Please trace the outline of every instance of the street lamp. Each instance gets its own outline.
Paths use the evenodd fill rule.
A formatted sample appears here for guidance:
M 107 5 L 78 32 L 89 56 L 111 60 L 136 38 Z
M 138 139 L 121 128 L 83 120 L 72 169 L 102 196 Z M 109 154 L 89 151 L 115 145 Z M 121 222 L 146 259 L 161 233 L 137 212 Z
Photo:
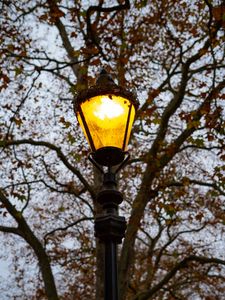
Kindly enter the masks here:
M 95 218 L 95 234 L 105 246 L 105 265 L 104 300 L 118 300 L 117 263 L 117 244 L 121 243 L 125 233 L 126 227 L 125 217 L 118 216 L 118 206 L 123 200 L 123 196 L 117 189 L 116 175 L 129 158 L 129 154 L 126 150 L 130 135 L 138 103 L 135 95 L 116 84 L 105 70 L 102 70 L 97 80 L 95 85 L 86 90 L 80 92 L 76 98 L 74 106 L 78 121 L 90 146 L 92 151 L 89 156 L 89 160 L 103 173 L 103 184 L 101 189 L 97 195 L 97 202 L 101 204 L 103 209 L 103 214 Z M 104 173 L 104 167 L 108 170 Z M 118 166 L 113 168 L 112 172 L 112 166 Z

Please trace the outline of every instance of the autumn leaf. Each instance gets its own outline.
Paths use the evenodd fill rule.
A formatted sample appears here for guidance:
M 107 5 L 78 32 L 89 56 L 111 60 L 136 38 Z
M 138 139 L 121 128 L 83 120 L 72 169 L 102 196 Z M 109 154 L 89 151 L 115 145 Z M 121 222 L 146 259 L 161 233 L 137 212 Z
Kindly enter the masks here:
M 23 120 L 20 118 L 14 118 L 13 120 L 18 127 L 19 127 L 23 124 Z
M 64 128 L 68 128 L 72 125 L 71 122 L 67 121 L 66 121 L 64 117 L 60 117 L 60 118 L 59 122 L 63 124 L 64 126 Z

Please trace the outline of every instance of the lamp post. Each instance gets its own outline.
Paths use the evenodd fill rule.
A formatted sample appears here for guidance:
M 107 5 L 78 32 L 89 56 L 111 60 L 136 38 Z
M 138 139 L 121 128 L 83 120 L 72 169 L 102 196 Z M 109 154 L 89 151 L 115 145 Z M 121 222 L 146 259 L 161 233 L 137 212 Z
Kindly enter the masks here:
M 122 193 L 117 190 L 116 175 L 130 157 L 126 149 L 129 139 L 138 103 L 134 94 L 126 90 L 115 83 L 105 70 L 102 70 L 97 80 L 95 85 L 86 90 L 80 92 L 77 97 L 74 105 L 77 118 L 90 146 L 92 151 L 89 155 L 89 159 L 100 171 L 103 175 L 103 182 L 101 190 L 97 193 L 97 202 L 103 207 L 103 214 L 95 218 L 95 235 L 105 245 L 104 276 L 104 300 L 118 300 L 117 260 L 117 244 L 121 243 L 125 233 L 126 227 L 126 223 L 125 218 L 118 215 L 118 206 L 123 200 Z

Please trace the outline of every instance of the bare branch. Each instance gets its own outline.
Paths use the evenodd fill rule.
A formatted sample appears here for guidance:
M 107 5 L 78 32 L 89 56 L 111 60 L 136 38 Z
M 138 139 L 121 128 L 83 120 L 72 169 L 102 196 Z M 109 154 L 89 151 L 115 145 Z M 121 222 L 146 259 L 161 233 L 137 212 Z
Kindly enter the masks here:
M 176 111 L 181 104 L 184 98 L 185 93 L 187 84 L 189 79 L 189 69 L 192 63 L 196 62 L 199 59 L 203 56 L 206 50 L 210 47 L 211 43 L 211 38 L 207 40 L 206 41 L 204 45 L 196 54 L 191 57 L 183 64 L 182 71 L 182 77 L 180 83 L 179 89 L 172 100 L 169 103 L 165 109 L 161 118 L 161 122 L 158 131 L 157 136 L 152 145 L 149 155 L 149 159 L 151 159 L 155 156 L 159 149 L 160 145 L 164 138 L 166 134 L 170 118 Z M 210 94 L 210 95 L 207 100 L 211 99 L 212 95 L 212 94 L 216 92 L 216 87 Z M 215 37 L 219 28 L 219 25 L 214 32 L 214 37 Z M 223 88 L 222 87 L 217 87 L 218 90 Z
M 65 231 L 70 228 L 77 225 L 78 224 L 84 221 L 91 221 L 95 218 L 86 217 L 84 217 L 64 227 L 59 227 L 45 234 L 44 238 L 45 244 L 47 243 L 47 239 L 49 236 L 54 234 L 55 232 L 60 231 Z
M 202 186 L 210 187 L 218 191 L 219 193 L 220 191 L 220 194 L 225 196 L 225 192 L 215 183 L 211 182 L 205 182 L 197 180 L 189 179 L 188 178 L 188 183 L 191 184 Z M 185 186 L 185 185 L 182 181 L 178 182 L 174 182 L 176 181 L 172 182 L 169 182 L 171 183 L 165 185 L 168 187 L 174 186 L 181 187 Z
M 196 125 L 203 116 L 206 108 L 211 102 L 225 86 L 225 80 L 221 81 L 223 82 L 218 83 L 218 85 L 212 90 L 211 91 L 204 101 L 199 107 L 192 115 L 193 118 L 191 122 L 183 132 L 177 137 L 175 141 L 170 144 L 167 148 L 166 153 L 161 158 L 162 167 L 163 165 L 164 167 L 176 153 L 179 152 L 179 149 L 183 143 L 187 140 L 187 138 L 193 134 L 197 129 Z
M 63 44 L 63 45 L 72 64 L 71 65 L 73 72 L 77 79 L 79 79 L 81 75 L 80 72 L 80 66 L 76 63 L 78 63 L 78 57 L 79 56 L 75 55 L 74 49 L 70 41 L 64 25 L 60 19 L 60 17 L 55 17 L 55 24 L 58 30 L 62 40 Z M 49 0 L 47 1 L 50 8 L 50 12 L 54 14 L 55 11 L 59 11 L 59 9 L 56 1 Z
M 14 145 L 22 145 L 24 144 L 38 146 L 43 146 L 56 152 L 57 155 L 66 167 L 74 174 L 75 174 L 87 189 L 91 195 L 94 200 L 95 198 L 95 194 L 92 188 L 83 176 L 78 169 L 71 165 L 64 154 L 63 153 L 60 148 L 48 142 L 42 141 L 37 141 L 30 139 L 26 139 L 22 140 L 0 141 L 0 147 L 4 147 L 3 148 Z
M 139 293 L 139 294 L 135 296 L 134 300 L 147 300 L 151 297 L 170 281 L 170 279 L 174 277 L 178 271 L 184 268 L 188 268 L 188 263 L 193 262 L 197 262 L 201 264 L 201 265 L 206 264 L 215 264 L 224 265 L 225 267 L 225 261 L 218 258 L 209 258 L 201 256 L 190 255 L 181 261 L 176 264 L 164 277 L 162 280 L 151 289 L 147 291 Z
M 11 233 L 21 236 L 20 231 L 19 232 L 18 228 L 14 227 L 0 226 L 0 231 L 6 233 Z M 1 199 L 1 194 L 0 197 Z
M 18 227 L 15 232 L 13 232 L 13 228 L 9 229 L 11 233 L 16 233 L 16 234 L 21 236 L 31 247 L 34 251 L 38 259 L 44 282 L 45 286 L 46 295 L 48 296 L 48 299 L 53 299 L 58 300 L 58 297 L 54 280 L 50 264 L 49 259 L 40 241 L 35 235 L 20 212 L 16 210 L 15 206 L 13 206 L 4 194 L 0 188 L 0 200 L 4 205 L 7 210 L 14 219 L 18 223 Z M 7 230 L 6 226 L 4 230 Z M 1 228 L 4 229 L 4 227 Z
M 102 12 L 108 12 L 106 13 L 114 12 L 118 12 L 125 9 L 130 9 L 130 2 L 129 0 L 125 0 L 125 3 L 110 7 L 102 7 L 102 2 L 98 5 L 88 7 L 86 19 L 87 21 L 87 40 L 97 47 L 100 53 L 106 61 L 110 60 L 105 56 L 101 46 L 100 45 L 98 39 L 96 35 L 96 31 L 94 31 L 91 22 L 91 16 L 94 12 L 98 12 L 99 14 Z

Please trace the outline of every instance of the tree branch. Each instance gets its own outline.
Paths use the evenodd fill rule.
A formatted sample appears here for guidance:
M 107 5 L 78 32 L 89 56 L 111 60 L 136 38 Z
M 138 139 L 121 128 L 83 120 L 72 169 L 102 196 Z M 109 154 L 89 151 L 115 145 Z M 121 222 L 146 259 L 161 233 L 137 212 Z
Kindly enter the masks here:
M 191 123 L 189 123 L 186 129 L 177 137 L 175 141 L 170 144 L 165 151 L 165 153 L 161 158 L 161 162 L 162 166 L 165 166 L 178 151 L 181 146 L 187 139 L 189 137 L 194 133 L 197 129 L 196 123 L 198 123 L 205 113 L 205 109 L 206 111 L 208 104 L 209 106 L 211 102 L 225 86 L 225 79 L 219 83 L 209 94 L 205 100 L 199 107 L 195 112 L 192 112 L 192 119 Z
M 46 294 L 49 300 L 58 300 L 58 297 L 54 279 L 51 268 L 49 258 L 46 253 L 40 241 L 35 235 L 20 212 L 16 210 L 15 206 L 13 206 L 4 194 L 0 188 L 0 200 L 4 205 L 7 210 L 10 214 L 16 221 L 18 225 L 18 227 L 16 230 L 12 228 L 1 226 L 2 229 L 9 232 L 19 235 L 28 243 L 35 253 L 38 259 L 39 264 L 43 278 Z
M 108 13 L 116 11 L 117 12 L 126 9 L 130 9 L 130 2 L 129 0 L 125 0 L 125 3 L 110 7 L 102 7 L 102 2 L 98 5 L 94 5 L 89 7 L 87 11 L 86 19 L 87 25 L 87 39 L 90 43 L 90 41 L 96 46 L 103 57 L 107 62 L 108 60 L 108 59 L 104 54 L 102 48 L 99 43 L 96 35 L 96 31 L 93 30 L 91 22 L 91 16 L 94 12 L 98 12 L 99 14 L 102 12 L 106 12 Z
M 225 261 L 217 258 L 209 258 L 201 256 L 191 255 L 190 255 L 176 264 L 164 277 L 161 281 L 148 291 L 142 292 L 135 296 L 134 300 L 147 300 L 151 297 L 157 292 L 170 281 L 170 279 L 174 277 L 178 271 L 184 268 L 187 268 L 189 262 L 197 262 L 203 265 L 204 264 L 217 264 L 224 265 L 225 267 Z
M 0 226 L 0 231 L 6 233 L 11 233 L 21 236 L 20 232 L 19 232 L 18 228 L 14 227 L 2 226 Z M 0 201 L 1 199 L 1 190 L 0 192 Z
M 189 179 L 188 178 L 188 183 L 192 184 L 197 185 L 203 186 L 210 187 L 218 191 L 219 193 L 220 191 L 220 194 L 225 196 L 225 193 L 219 186 L 212 182 L 205 182 L 197 180 Z M 166 187 L 175 186 L 182 187 L 186 185 L 182 182 L 183 181 L 177 182 L 173 181 L 175 182 L 171 182 L 165 186 L 168 186 Z
M 55 18 L 54 16 L 54 22 L 60 34 L 63 45 L 72 64 L 71 65 L 73 72 L 77 79 L 78 83 L 83 82 L 79 79 L 81 79 L 80 65 L 78 63 L 78 55 L 75 55 L 75 52 L 73 47 L 70 41 L 65 27 L 63 23 L 61 22 L 60 17 L 56 16 Z M 55 12 L 59 11 L 59 9 L 56 1 L 49 0 L 47 1 L 50 9 L 50 13 L 52 13 L 55 17 Z
M 149 155 L 149 157 L 151 160 L 153 155 L 154 157 L 158 151 L 167 131 L 168 125 L 170 118 L 176 111 L 182 102 L 184 98 L 186 87 L 189 79 L 189 69 L 192 63 L 196 62 L 199 59 L 204 55 L 206 50 L 210 47 L 211 43 L 211 41 L 212 35 L 205 43 L 204 45 L 196 54 L 191 57 L 183 64 L 182 69 L 182 77 L 180 83 L 179 89 L 175 96 L 169 103 L 165 109 L 161 118 L 161 122 L 158 130 L 156 139 L 152 145 Z M 214 31 L 213 33 L 213 37 L 215 37 L 219 28 L 219 24 Z M 211 92 L 210 95 L 212 94 Z
M 80 172 L 80 171 L 70 164 L 66 157 L 63 153 L 60 148 L 48 142 L 42 141 L 37 141 L 30 139 L 24 139 L 22 140 L 12 140 L 0 141 L 0 147 L 4 147 L 3 148 L 14 145 L 21 145 L 25 144 L 37 146 L 43 146 L 56 152 L 57 155 L 66 167 L 74 174 L 78 177 L 78 178 L 83 184 L 86 187 L 93 199 L 95 199 L 95 194 L 92 188 Z
M 86 217 L 84 217 L 64 227 L 59 227 L 45 234 L 44 238 L 45 242 L 46 245 L 47 241 L 47 238 L 48 236 L 53 234 L 58 231 L 66 231 L 67 229 L 72 227 L 84 221 L 90 221 L 94 219 L 95 218 Z

